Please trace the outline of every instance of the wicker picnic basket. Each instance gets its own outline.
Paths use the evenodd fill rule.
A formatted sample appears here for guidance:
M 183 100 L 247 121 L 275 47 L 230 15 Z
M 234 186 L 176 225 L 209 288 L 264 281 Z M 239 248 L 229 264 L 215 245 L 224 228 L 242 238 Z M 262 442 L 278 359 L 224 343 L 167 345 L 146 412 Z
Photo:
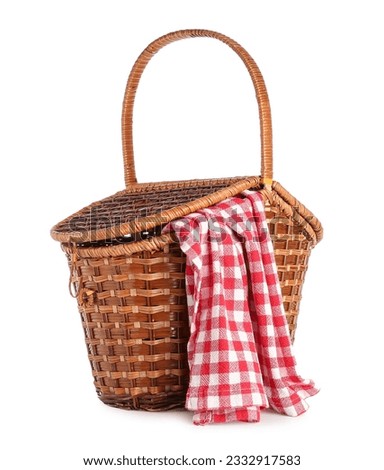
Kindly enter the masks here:
M 167 222 L 214 204 L 248 189 L 258 190 L 264 198 L 269 228 L 273 243 L 285 310 L 293 341 L 295 332 L 303 283 L 311 250 L 322 237 L 322 228 L 315 216 L 285 190 L 279 183 L 272 180 L 272 136 L 270 106 L 263 78 L 254 60 L 238 43 L 220 33 L 204 30 L 184 30 L 167 34 L 151 43 L 138 58 L 129 76 L 124 99 L 122 117 L 122 131 L 124 166 L 126 189 L 88 206 L 54 226 L 51 231 L 52 237 L 60 242 L 69 262 L 71 291 L 77 299 L 95 384 L 99 398 L 106 404 L 127 409 L 162 410 L 183 406 L 188 385 L 187 343 L 189 336 L 189 329 L 184 279 L 185 257 L 172 234 L 162 234 L 161 229 Z M 254 86 L 259 107 L 261 142 L 261 176 L 151 183 L 137 183 L 135 172 L 132 135 L 132 120 L 135 95 L 141 75 L 152 56 L 165 46 L 181 38 L 206 37 L 215 38 L 226 44 L 238 54 L 248 70 Z

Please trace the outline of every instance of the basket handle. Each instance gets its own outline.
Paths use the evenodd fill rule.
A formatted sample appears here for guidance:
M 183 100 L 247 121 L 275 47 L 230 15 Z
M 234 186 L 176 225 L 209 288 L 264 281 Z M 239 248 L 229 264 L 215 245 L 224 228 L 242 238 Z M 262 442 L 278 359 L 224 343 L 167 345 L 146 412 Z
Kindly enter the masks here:
M 133 143 L 133 109 L 136 92 L 142 74 L 146 66 L 150 60 L 160 49 L 169 44 L 176 41 L 187 38 L 202 37 L 208 37 L 217 39 L 226 44 L 234 50 L 242 60 L 247 68 L 252 80 L 255 90 L 259 108 L 260 131 L 261 143 L 261 176 L 264 184 L 270 184 L 273 176 L 272 141 L 272 130 L 270 106 L 266 87 L 261 73 L 256 63 L 246 50 L 236 42 L 223 34 L 208 30 L 187 29 L 169 33 L 153 41 L 141 54 L 136 61 L 129 76 L 125 91 L 122 114 L 122 140 L 124 164 L 124 172 L 125 182 L 127 187 L 137 182 L 135 169 Z

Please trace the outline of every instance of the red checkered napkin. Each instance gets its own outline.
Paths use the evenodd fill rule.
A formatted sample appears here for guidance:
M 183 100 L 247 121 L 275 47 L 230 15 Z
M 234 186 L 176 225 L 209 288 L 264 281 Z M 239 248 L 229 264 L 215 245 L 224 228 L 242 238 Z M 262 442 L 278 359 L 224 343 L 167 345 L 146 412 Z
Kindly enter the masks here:
M 284 311 L 272 244 L 268 231 L 262 198 L 257 192 L 245 191 L 242 195 L 228 199 L 221 203 L 172 222 L 165 227 L 164 231 L 174 231 L 187 258 L 186 271 L 186 287 L 191 334 L 188 345 L 188 356 L 190 371 L 190 381 L 185 408 L 195 411 L 193 421 L 196 425 L 214 422 L 247 421 L 259 421 L 261 409 L 270 406 L 279 412 L 292 416 L 297 416 L 309 408 L 304 399 L 318 392 L 312 381 L 304 380 L 296 373 L 289 332 Z

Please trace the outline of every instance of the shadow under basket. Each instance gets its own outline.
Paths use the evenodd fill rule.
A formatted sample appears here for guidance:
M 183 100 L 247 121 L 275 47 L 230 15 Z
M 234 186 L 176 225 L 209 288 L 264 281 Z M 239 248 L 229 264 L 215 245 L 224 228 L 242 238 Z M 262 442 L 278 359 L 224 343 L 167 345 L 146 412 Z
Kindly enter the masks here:
M 189 327 L 185 286 L 185 256 L 171 233 L 162 234 L 161 230 L 166 223 L 217 203 L 248 189 L 259 191 L 264 200 L 269 229 L 273 244 L 285 310 L 292 341 L 294 340 L 304 279 L 311 250 L 322 237 L 322 227 L 317 218 L 278 183 L 272 180 L 272 136 L 269 103 L 264 81 L 256 64 L 246 51 L 233 40 L 219 33 L 203 30 L 184 30 L 166 35 L 150 44 L 136 61 L 128 80 L 123 108 L 123 149 L 126 189 L 88 206 L 54 226 L 51 231 L 52 237 L 60 242 L 69 262 L 71 292 L 76 297 L 82 321 L 90 363 L 98 396 L 105 404 L 126 409 L 165 410 L 184 406 L 189 376 L 187 345 L 189 338 Z M 145 66 L 153 55 L 167 44 L 186 37 L 208 37 L 218 39 L 231 47 L 244 62 L 251 76 L 259 103 L 262 150 L 261 176 L 137 184 L 135 173 L 132 140 L 132 118 L 134 97 L 138 83 Z

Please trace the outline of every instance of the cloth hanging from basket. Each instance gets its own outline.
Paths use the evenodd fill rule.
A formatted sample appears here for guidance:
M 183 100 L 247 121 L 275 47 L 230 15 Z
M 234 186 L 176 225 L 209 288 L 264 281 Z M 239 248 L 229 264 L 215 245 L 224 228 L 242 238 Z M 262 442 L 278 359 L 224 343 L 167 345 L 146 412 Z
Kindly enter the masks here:
M 296 372 L 296 362 L 292 353 L 290 336 L 284 311 L 272 244 L 269 234 L 261 195 L 254 191 L 245 191 L 240 195 L 172 222 L 164 228 L 163 232 L 173 231 L 179 240 L 182 251 L 186 254 L 186 288 L 191 335 L 188 344 L 188 357 L 190 372 L 190 379 L 185 408 L 194 411 L 193 422 L 200 425 L 217 422 L 244 421 L 254 422 L 260 420 L 260 409 L 271 407 L 278 412 L 295 417 L 308 409 L 305 399 L 317 393 L 317 389 L 312 381 L 302 379 Z

